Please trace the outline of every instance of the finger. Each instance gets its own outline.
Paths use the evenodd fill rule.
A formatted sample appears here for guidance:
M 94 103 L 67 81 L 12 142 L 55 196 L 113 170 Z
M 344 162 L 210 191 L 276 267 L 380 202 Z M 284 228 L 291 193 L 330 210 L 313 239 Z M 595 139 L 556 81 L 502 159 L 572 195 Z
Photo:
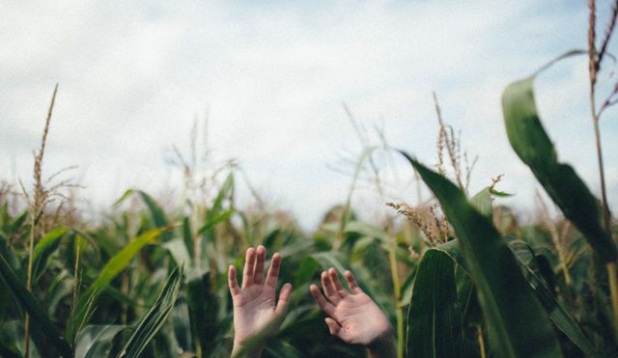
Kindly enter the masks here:
M 264 270 L 265 264 L 266 250 L 264 246 L 260 245 L 257 249 L 257 257 L 255 267 L 253 282 L 256 284 L 263 284 L 264 282 Z
M 337 322 L 331 318 L 325 318 L 325 321 L 329 329 L 330 334 L 334 336 L 339 337 L 339 335 L 341 328 Z
M 285 314 L 291 295 L 292 289 L 292 285 L 288 283 L 286 283 L 281 289 L 276 307 L 275 306 L 275 311 L 277 315 Z
M 247 249 L 244 268 L 243 273 L 242 288 L 246 287 L 252 284 L 254 275 L 254 269 L 256 257 L 256 252 L 254 248 L 251 247 Z
M 344 274 L 345 277 L 347 281 L 350 291 L 354 294 L 356 294 L 362 292 L 354 276 L 351 271 L 347 270 L 346 270 Z
M 335 308 L 323 295 L 317 285 L 312 284 L 310 287 L 310 291 L 314 299 L 320 308 L 321 309 L 330 317 L 334 316 Z
M 328 272 L 324 270 L 321 274 L 321 281 L 324 292 L 325 297 L 335 306 L 337 306 L 340 301 L 340 297 L 337 293 L 335 289 L 333 284 L 331 283 L 331 279 Z
M 336 271 L 334 268 L 330 268 L 328 272 L 333 288 L 336 292 L 342 299 L 346 297 L 347 297 L 348 293 L 347 292 L 343 287 Z
M 237 282 L 236 270 L 234 266 L 230 264 L 228 271 L 228 283 L 230 291 L 232 295 L 233 296 L 237 295 L 240 293 L 240 289 Z
M 270 286 L 275 287 L 277 286 L 278 278 L 280 270 L 282 259 L 279 253 L 275 253 L 271 261 L 267 277 L 266 284 Z

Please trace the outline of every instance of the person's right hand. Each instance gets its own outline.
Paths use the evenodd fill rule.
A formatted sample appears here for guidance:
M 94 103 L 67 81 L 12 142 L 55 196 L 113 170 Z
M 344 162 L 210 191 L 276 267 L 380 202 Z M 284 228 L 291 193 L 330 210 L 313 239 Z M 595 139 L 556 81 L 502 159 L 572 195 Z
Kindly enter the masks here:
M 315 300 L 319 306 L 328 316 L 325 320 L 331 334 L 338 337 L 347 343 L 365 345 L 369 350 L 371 355 L 384 357 L 389 356 L 394 356 L 394 339 L 391 325 L 387 317 L 372 299 L 360 289 L 354 277 L 350 271 L 346 271 L 344 275 L 347 281 L 350 291 L 344 289 L 334 268 L 322 272 L 321 279 L 324 295 L 316 285 L 311 285 L 310 290 Z

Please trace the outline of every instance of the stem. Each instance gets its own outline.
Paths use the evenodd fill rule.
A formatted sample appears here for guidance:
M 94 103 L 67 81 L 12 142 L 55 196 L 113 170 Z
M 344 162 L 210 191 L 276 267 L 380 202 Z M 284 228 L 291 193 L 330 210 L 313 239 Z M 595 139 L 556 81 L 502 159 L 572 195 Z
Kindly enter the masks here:
M 593 124 L 598 165 L 601 194 L 601 205 L 603 226 L 608 235 L 612 238 L 611 223 L 609 204 L 607 199 L 602 151 L 601 139 L 599 127 L 599 117 L 596 110 L 595 95 L 596 81 L 600 63 L 600 56 L 596 53 L 595 43 L 596 7 L 595 0 L 589 0 L 590 15 L 589 24 L 588 48 L 589 54 L 590 96 L 590 106 Z M 618 340 L 618 281 L 616 273 L 616 262 L 610 262 L 605 265 L 607 267 L 614 318 L 614 335 L 616 340 Z M 611 25 L 609 30 L 608 39 L 614 25 Z
M 35 223 L 33 218 L 32 223 L 31 231 L 29 237 L 28 250 L 29 254 L 27 272 L 27 280 L 26 287 L 29 292 L 32 292 L 32 285 L 33 255 L 34 249 Z M 25 333 L 24 341 L 25 339 L 24 356 L 25 358 L 29 358 L 30 344 L 30 318 L 28 313 L 26 311 L 24 326 Z M 36 214 L 32 217 L 36 216 Z
M 479 345 L 479 349 L 481 358 L 486 358 L 486 353 L 484 339 L 482 329 L 480 326 L 477 326 L 477 337 Z
M 395 299 L 396 307 L 397 339 L 397 358 L 403 358 L 404 346 L 405 339 L 404 336 L 404 326 L 401 299 L 401 286 L 397 270 L 396 247 L 396 235 L 389 235 L 389 258 Z
M 79 295 L 80 287 L 80 282 L 81 278 L 80 269 L 81 237 L 80 235 L 76 235 L 75 238 L 76 242 L 75 243 L 75 258 L 74 273 L 73 292 L 71 302 L 71 316 L 75 321 L 77 305 Z M 73 322 L 72 335 L 70 338 L 73 345 L 75 345 L 77 334 L 77 330 L 75 327 L 75 322 Z

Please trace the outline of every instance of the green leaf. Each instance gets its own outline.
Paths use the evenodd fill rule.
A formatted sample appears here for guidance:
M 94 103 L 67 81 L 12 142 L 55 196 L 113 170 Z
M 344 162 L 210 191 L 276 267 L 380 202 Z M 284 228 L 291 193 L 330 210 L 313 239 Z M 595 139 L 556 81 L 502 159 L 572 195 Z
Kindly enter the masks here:
M 492 198 L 491 188 L 487 187 L 482 190 L 473 196 L 470 200 L 470 204 L 477 210 L 482 214 L 488 218 L 491 219 L 493 215 Z
M 36 299 L 26 288 L 15 274 L 2 254 L 0 254 L 0 277 L 3 279 L 13 295 L 28 313 L 36 324 L 40 327 L 42 331 L 58 351 L 62 357 L 73 357 L 72 349 L 60 331 L 46 314 L 44 310 Z
M 77 337 L 75 345 L 75 357 L 91 358 L 104 357 L 109 356 L 112 346 L 113 341 L 118 333 L 128 328 L 127 326 L 121 325 L 90 325 L 81 330 Z
M 523 162 L 528 166 L 547 193 L 561 210 L 567 219 L 571 221 L 586 238 L 589 243 L 605 262 L 615 262 L 618 258 L 618 252 L 616 246 L 611 237 L 602 227 L 599 205 L 597 200 L 571 166 L 558 162 L 555 149 L 541 123 L 535 103 L 533 88 L 534 76 L 511 84 L 505 89 L 502 99 L 502 103 L 507 134 L 512 147 Z
M 218 224 L 227 220 L 235 213 L 235 210 L 236 209 L 232 208 L 220 213 L 216 215 L 209 216 L 208 220 L 205 225 L 202 226 L 198 231 L 198 235 L 202 235 L 205 232 L 213 228 Z
M 462 252 L 470 273 L 477 287 L 479 299 L 488 328 L 487 332 L 491 349 L 497 357 L 554 357 L 561 356 L 560 348 L 553 328 L 540 304 L 533 296 L 514 256 L 490 221 L 476 210 L 467 200 L 464 194 L 453 184 L 445 178 L 422 165 L 405 153 L 400 152 L 408 159 L 439 201 L 443 211 L 453 227 L 462 247 Z
M 233 173 L 230 173 L 227 177 L 222 186 L 214 201 L 210 211 L 208 211 L 205 222 L 209 222 L 213 220 L 214 217 L 218 216 L 223 208 L 223 203 L 226 197 L 233 195 L 235 187 Z
M 416 275 L 408 316 L 407 357 L 462 357 L 463 337 L 461 323 L 461 316 L 456 288 L 453 259 L 444 252 L 439 250 L 431 249 L 424 254 Z
M 74 328 L 73 333 L 77 333 L 84 325 L 88 320 L 96 307 L 96 302 L 99 296 L 109 285 L 114 278 L 127 267 L 136 254 L 146 245 L 154 243 L 157 237 L 161 235 L 166 229 L 157 228 L 146 232 L 137 237 L 127 245 L 106 263 L 96 280 L 84 294 L 79 299 L 76 310 L 77 316 L 74 322 Z
M 173 308 L 177 298 L 182 275 L 182 269 L 174 269 L 170 275 L 166 283 L 164 288 L 158 297 L 155 303 L 146 315 L 141 321 L 135 331 L 129 339 L 124 348 L 118 357 L 135 358 L 139 357 L 143 351 L 155 335 L 161 328 L 167 319 Z
M 170 225 L 168 220 L 163 210 L 151 196 L 146 193 L 142 191 L 138 190 L 128 189 L 123 195 L 120 199 L 118 199 L 114 205 L 118 205 L 135 193 L 137 193 L 146 205 L 150 212 L 155 227 L 160 228 L 168 227 Z M 172 237 L 170 231 L 162 233 L 163 242 L 169 241 Z
M 601 354 L 597 351 L 576 322 L 571 316 L 566 308 L 545 285 L 539 275 L 525 263 L 530 260 L 530 256 L 534 257 L 534 253 L 530 247 L 524 242 L 520 240 L 513 240 L 509 245 L 516 256 L 521 263 L 525 277 L 536 296 L 549 314 L 549 318 L 560 331 L 588 357 L 601 357 Z
M 169 251 L 170 254 L 176 263 L 177 266 L 190 266 L 191 258 L 188 251 L 184 241 L 182 238 L 175 238 L 168 242 L 163 244 L 162 246 Z
M 41 239 L 37 244 L 34 249 L 33 258 L 33 267 L 34 277 L 38 277 L 43 271 L 51 254 L 56 250 L 59 244 L 60 240 L 63 236 L 68 230 L 66 227 L 57 227 L 49 232 L 44 236 Z
M 216 288 L 212 286 L 212 282 L 209 271 L 202 275 L 198 275 L 187 282 L 187 300 L 193 335 L 199 343 L 201 347 L 203 356 L 208 357 L 213 356 L 216 344 L 222 334 L 227 331 L 226 323 L 221 321 L 219 318 L 220 307 L 222 304 L 217 296 Z

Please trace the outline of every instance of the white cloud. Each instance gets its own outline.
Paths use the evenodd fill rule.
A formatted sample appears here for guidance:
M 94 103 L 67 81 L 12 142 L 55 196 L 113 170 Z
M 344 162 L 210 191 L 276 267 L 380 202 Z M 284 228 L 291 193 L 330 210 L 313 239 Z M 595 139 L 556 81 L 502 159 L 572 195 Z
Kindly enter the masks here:
M 430 165 L 435 159 L 436 118 L 431 93 L 437 91 L 445 120 L 463 133 L 463 144 L 471 155 L 481 156 L 474 180 L 480 188 L 491 177 L 504 172 L 506 191 L 520 191 L 520 182 L 534 182 L 509 148 L 501 120 L 500 97 L 504 85 L 531 72 L 556 55 L 573 47 L 585 47 L 586 6 L 576 8 L 558 0 L 539 4 L 533 1 L 506 2 L 474 1 L 455 5 L 447 1 L 424 3 L 395 1 L 260 5 L 238 2 L 147 4 L 137 2 L 4 4 L 0 6 L 0 42 L 0 75 L 3 92 L 0 98 L 0 157 L 3 162 L 15 161 L 18 177 L 29 177 L 31 151 L 37 146 L 53 84 L 61 83 L 47 154 L 50 166 L 78 165 L 84 169 L 85 196 L 113 200 L 126 188 L 138 185 L 149 191 L 170 184 L 169 168 L 163 165 L 164 152 L 174 144 L 186 149 L 194 116 L 209 116 L 209 141 L 219 159 L 237 158 L 253 181 L 301 215 L 305 223 L 315 223 L 331 203 L 344 200 L 351 178 L 329 171 L 343 153 L 361 150 L 342 105 L 345 101 L 362 127 L 384 126 L 389 143 L 415 153 Z M 561 113 L 579 111 L 582 81 L 587 74 L 570 61 L 539 80 L 539 105 L 557 138 L 566 138 L 565 157 L 578 157 L 590 140 L 580 136 L 582 128 L 576 124 L 560 126 Z M 608 153 L 618 130 L 610 124 L 606 126 Z

